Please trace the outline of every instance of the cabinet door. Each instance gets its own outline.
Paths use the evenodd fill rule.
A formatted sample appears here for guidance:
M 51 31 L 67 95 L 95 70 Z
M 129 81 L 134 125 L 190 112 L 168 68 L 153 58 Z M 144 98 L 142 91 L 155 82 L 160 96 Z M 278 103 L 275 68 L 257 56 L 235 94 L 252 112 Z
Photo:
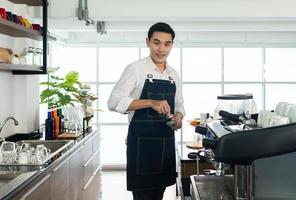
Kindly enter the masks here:
M 50 174 L 47 174 L 45 177 L 35 183 L 33 183 L 31 188 L 19 199 L 24 200 L 50 200 Z
M 88 138 L 87 139 L 83 144 L 82 146 L 83 146 L 81 150 L 82 154 L 82 160 L 84 164 L 91 158 L 92 154 L 92 136 Z
M 100 140 L 100 136 L 98 132 L 96 132 L 96 133 L 93 137 L 92 143 L 93 151 L 91 152 L 95 153 L 99 148 Z
M 69 199 L 74 200 L 81 200 L 82 198 L 83 178 L 83 165 L 81 152 L 82 146 L 80 146 L 71 156 L 69 159 L 69 167 L 70 175 L 69 179 L 70 183 L 69 194 Z
M 89 182 L 89 180 L 93 175 L 95 171 L 99 166 L 99 150 L 96 150 L 98 151 L 93 154 L 93 155 L 83 166 L 84 181 L 84 185 L 88 183 L 86 182 Z
M 51 186 L 51 200 L 56 200 L 69 199 L 69 159 L 66 159 L 61 163 L 56 166 L 52 171 Z
M 100 190 L 99 190 L 101 186 L 100 185 L 100 168 L 98 167 L 91 178 L 90 178 L 88 182 L 83 188 L 83 200 L 92 200 L 99 199 L 100 194 Z

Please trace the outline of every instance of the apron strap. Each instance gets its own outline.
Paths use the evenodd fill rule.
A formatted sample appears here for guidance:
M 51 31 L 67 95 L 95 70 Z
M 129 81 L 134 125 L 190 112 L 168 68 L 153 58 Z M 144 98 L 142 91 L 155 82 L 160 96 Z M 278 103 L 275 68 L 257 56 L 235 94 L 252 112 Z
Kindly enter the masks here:
M 174 84 L 175 84 L 175 81 L 174 81 L 172 76 L 168 76 L 171 83 Z
M 148 73 L 147 76 L 146 74 L 148 81 L 149 79 L 149 82 L 153 83 L 153 74 Z

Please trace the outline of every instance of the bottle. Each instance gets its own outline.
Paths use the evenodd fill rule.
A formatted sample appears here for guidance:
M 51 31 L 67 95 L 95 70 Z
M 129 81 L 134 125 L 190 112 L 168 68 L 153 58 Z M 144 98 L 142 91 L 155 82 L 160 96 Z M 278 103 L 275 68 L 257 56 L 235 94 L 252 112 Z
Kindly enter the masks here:
M 49 111 L 48 114 L 48 116 L 46 120 L 45 121 L 45 138 L 46 140 L 50 140 L 54 139 L 54 120 L 53 120 L 51 111 Z
M 57 112 L 59 119 L 59 132 L 60 134 L 64 132 L 64 117 L 62 113 L 62 109 L 60 107 L 58 110 L 57 108 Z
M 59 134 L 60 134 L 59 129 L 59 118 L 57 114 L 57 110 L 56 108 L 51 112 L 53 112 L 54 126 L 54 139 L 57 139 Z

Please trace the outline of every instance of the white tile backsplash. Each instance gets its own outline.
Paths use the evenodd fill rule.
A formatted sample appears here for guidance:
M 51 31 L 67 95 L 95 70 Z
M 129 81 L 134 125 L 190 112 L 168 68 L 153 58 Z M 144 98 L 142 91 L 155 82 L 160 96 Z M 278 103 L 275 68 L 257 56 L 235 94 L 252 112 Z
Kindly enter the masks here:
M 0 90 L 1 94 L 0 101 L 0 124 L 7 116 L 12 116 L 16 118 L 19 122 L 19 126 L 15 127 L 12 122 L 8 122 L 3 129 L 0 135 L 0 137 L 6 137 L 15 133 L 26 133 L 35 130 L 39 127 L 39 75 L 14 75 L 10 72 L 6 72 L 0 71 Z

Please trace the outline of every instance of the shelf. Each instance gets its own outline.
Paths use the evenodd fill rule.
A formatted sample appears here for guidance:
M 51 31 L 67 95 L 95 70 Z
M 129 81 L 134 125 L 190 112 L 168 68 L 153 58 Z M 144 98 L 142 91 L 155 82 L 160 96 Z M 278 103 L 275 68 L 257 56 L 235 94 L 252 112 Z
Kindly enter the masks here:
M 15 4 L 25 4 L 29 6 L 42 6 L 42 1 L 40 0 L 7 0 Z
M 23 26 L 10 21 L 4 20 L 1 17 L 0 19 L 0 33 L 14 37 L 23 37 L 30 38 L 35 40 L 42 41 L 43 38 L 42 33 L 39 32 L 31 29 L 29 29 Z M 50 41 L 56 40 L 56 38 L 48 34 L 48 40 L 52 40 Z
M 4 34 L 12 37 L 16 37 L 29 38 L 35 40 L 42 41 L 43 57 L 43 62 L 42 66 L 26 65 L 18 65 L 6 64 L 0 63 L 0 71 L 10 71 L 14 74 L 47 74 L 47 58 L 48 40 L 57 40 L 48 33 L 48 13 L 47 9 L 48 5 L 48 0 L 7 0 L 15 4 L 25 4 L 29 6 L 42 6 L 42 20 L 43 32 L 41 33 L 10 21 L 5 20 L 0 17 L 0 34 Z
M 42 67 L 41 66 L 33 65 L 28 65 L 20 64 L 14 65 L 16 64 L 10 64 L 0 63 L 0 71 L 20 71 L 18 70 L 25 71 L 40 71 L 40 72 L 42 71 Z
M 37 31 L 30 29 L 10 21 L 6 20 L 0 18 L 0 33 L 14 37 L 23 37 L 30 38 L 32 39 L 41 41 L 42 39 L 43 38 L 41 33 Z

